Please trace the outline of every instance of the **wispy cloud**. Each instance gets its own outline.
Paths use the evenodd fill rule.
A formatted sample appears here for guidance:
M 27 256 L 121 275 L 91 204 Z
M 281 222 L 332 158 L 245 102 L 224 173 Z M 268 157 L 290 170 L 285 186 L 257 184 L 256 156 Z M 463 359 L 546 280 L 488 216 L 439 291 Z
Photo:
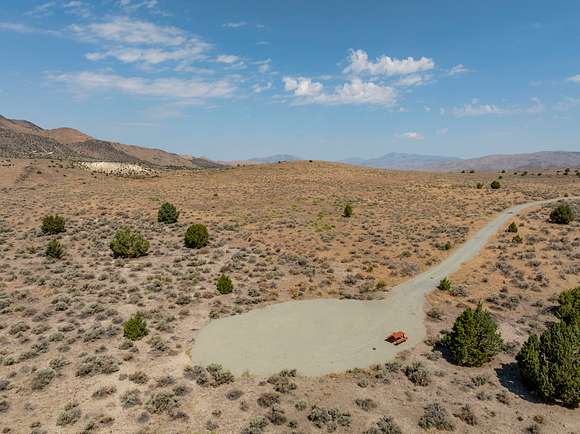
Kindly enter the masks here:
M 212 47 L 202 41 L 190 40 L 187 45 L 176 49 L 152 48 L 143 48 L 125 47 L 112 49 L 104 51 L 87 53 L 85 57 L 89 60 L 96 61 L 113 58 L 123 63 L 143 63 L 151 65 L 156 65 L 170 61 L 176 61 L 190 62 L 207 58 L 206 52 Z
M 424 137 L 421 133 L 415 132 L 404 132 L 406 133 L 397 134 L 396 137 L 402 139 L 415 141 L 424 139 Z
M 432 59 L 426 57 L 422 57 L 416 60 L 412 57 L 408 57 L 404 59 L 397 59 L 384 55 L 377 58 L 375 62 L 369 60 L 368 53 L 361 49 L 355 50 L 350 49 L 349 64 L 342 72 L 356 74 L 367 73 L 371 75 L 383 75 L 388 76 L 409 74 L 414 73 L 431 70 L 436 66 Z
M 44 29 L 29 25 L 21 23 L 7 22 L 0 22 L 0 31 L 10 32 L 24 34 L 41 34 L 55 36 L 60 36 L 61 34 L 59 31 Z
M 567 78 L 567 81 L 578 83 L 580 83 L 580 74 L 578 74 Z
M 152 10 L 158 6 L 158 0 L 144 0 L 140 1 L 130 0 L 119 0 L 119 6 L 127 11 L 134 11 L 143 8 Z
M 126 94 L 153 97 L 181 99 L 200 99 L 223 98 L 231 97 L 236 88 L 235 84 L 225 79 L 212 81 L 205 81 L 195 77 L 187 79 L 175 78 L 158 78 L 154 79 L 139 77 L 126 77 L 110 73 L 102 73 L 85 71 L 80 73 L 50 75 L 49 77 L 52 81 L 66 84 L 74 93 L 83 94 L 100 91 L 119 91 Z
M 395 87 L 396 86 L 409 87 L 414 86 L 418 86 L 426 84 L 430 82 L 433 76 L 429 74 L 413 74 L 411 75 L 407 75 L 401 78 L 394 82 Z
M 229 64 L 233 64 L 240 61 L 240 57 L 235 55 L 218 55 L 215 60 L 220 63 Z
M 565 97 L 554 106 L 554 109 L 558 111 L 562 111 L 563 112 L 568 111 L 576 107 L 580 106 L 580 98 Z
M 244 21 L 241 21 L 237 22 L 229 22 L 222 24 L 222 27 L 231 29 L 235 29 L 247 26 L 248 24 L 248 23 Z
M 186 32 L 174 26 L 161 26 L 148 21 L 136 20 L 126 17 L 115 17 L 107 21 L 83 25 L 75 24 L 70 27 L 71 31 L 81 39 L 95 42 L 102 41 L 133 45 L 139 44 L 144 45 L 178 46 L 186 44 L 189 38 Z
M 490 115 L 506 115 L 529 114 L 534 114 L 542 112 L 544 110 L 544 106 L 538 98 L 532 98 L 532 104 L 527 107 L 505 107 L 494 104 L 481 104 L 478 99 L 473 99 L 471 102 L 460 107 L 456 107 L 451 110 L 452 114 L 457 117 L 470 117 Z
M 448 73 L 449 76 L 455 76 L 463 74 L 470 72 L 470 70 L 462 64 L 457 64 L 450 69 Z
M 273 83 L 272 82 L 268 82 L 264 84 L 261 84 L 257 83 L 252 86 L 252 91 L 255 93 L 261 93 L 268 90 L 272 89 L 273 85 Z

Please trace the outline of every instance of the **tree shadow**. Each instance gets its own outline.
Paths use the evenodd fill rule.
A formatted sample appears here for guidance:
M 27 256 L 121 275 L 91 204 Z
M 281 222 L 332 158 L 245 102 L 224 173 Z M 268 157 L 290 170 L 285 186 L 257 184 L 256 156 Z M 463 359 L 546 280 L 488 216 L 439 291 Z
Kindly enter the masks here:
M 449 363 L 454 365 L 454 360 L 448 347 L 443 341 L 444 340 L 440 339 L 438 341 L 433 344 L 432 351 L 437 351 L 441 353 L 443 359 Z
M 537 403 L 548 404 L 524 385 L 519 372 L 519 369 L 516 362 L 511 362 L 509 363 L 504 363 L 499 367 L 494 370 L 501 385 L 522 399 L 532 403 Z

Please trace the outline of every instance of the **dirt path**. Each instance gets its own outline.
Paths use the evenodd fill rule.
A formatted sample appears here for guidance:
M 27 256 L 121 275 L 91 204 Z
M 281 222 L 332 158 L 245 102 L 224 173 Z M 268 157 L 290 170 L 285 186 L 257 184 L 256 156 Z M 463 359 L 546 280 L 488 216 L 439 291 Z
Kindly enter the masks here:
M 341 300 L 328 299 L 293 301 L 269 306 L 243 314 L 212 321 L 198 333 L 192 352 L 193 364 L 204 365 L 217 362 L 238 376 L 246 372 L 257 375 L 269 375 L 286 368 L 296 369 L 303 375 L 314 376 L 343 371 L 357 367 L 363 368 L 390 360 L 399 352 L 414 346 L 425 338 L 424 311 L 425 295 L 436 287 L 440 279 L 457 271 L 461 265 L 474 257 L 493 234 L 505 227 L 513 216 L 524 209 L 560 200 L 554 199 L 516 205 L 502 212 L 467 241 L 455 250 L 444 261 L 418 276 L 393 288 L 385 300 L 371 301 Z M 385 343 L 384 339 L 388 332 L 400 329 L 405 330 L 409 336 L 407 343 L 397 346 Z

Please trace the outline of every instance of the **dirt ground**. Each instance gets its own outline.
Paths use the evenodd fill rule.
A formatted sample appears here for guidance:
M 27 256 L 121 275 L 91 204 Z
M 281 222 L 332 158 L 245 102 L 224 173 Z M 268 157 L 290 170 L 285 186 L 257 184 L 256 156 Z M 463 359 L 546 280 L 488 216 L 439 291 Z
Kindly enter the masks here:
M 531 331 L 541 331 L 549 321 L 555 294 L 579 284 L 580 264 L 579 222 L 560 227 L 546 222 L 549 208 L 533 209 L 516 218 L 525 242 L 515 245 L 510 234 L 500 233 L 480 255 L 451 277 L 454 295 L 434 291 L 429 297 L 429 339 L 402 355 L 400 363 L 311 379 L 291 372 L 268 379 L 244 375 L 233 379 L 221 370 L 192 368 L 188 354 L 197 331 L 212 319 L 283 301 L 324 297 L 366 299 L 383 298 L 394 285 L 439 262 L 497 212 L 519 202 L 580 194 L 580 178 L 553 171 L 523 175 L 504 172 L 499 190 L 491 190 L 488 184 L 500 174 L 436 174 L 386 171 L 319 162 L 297 162 L 211 171 L 167 171 L 153 177 L 138 179 L 93 174 L 57 161 L 0 161 L 0 432 L 9 433 L 195 433 L 270 433 L 365 432 L 383 416 L 391 416 L 404 432 L 423 432 L 418 423 L 428 403 L 438 403 L 445 408 L 456 432 L 579 432 L 580 412 L 540 403 L 521 386 L 513 362 L 516 349 Z M 457 368 L 434 348 L 440 330 L 448 328 L 463 306 L 473 304 L 482 299 L 498 320 L 505 340 L 512 343 L 510 349 L 482 368 Z M 108 244 L 119 227 L 137 228 L 151 243 L 149 255 L 131 260 L 112 259 Z M 40 234 L 42 216 L 56 212 L 66 218 L 66 232 L 57 236 L 67 251 L 61 260 L 48 260 L 43 253 L 51 237 Z M 123 338 L 122 325 L 135 311 L 142 311 L 148 322 L 150 335 L 132 345 Z M 190 223 L 207 224 L 211 243 L 200 251 L 183 247 L 183 234 Z M 429 385 L 414 385 L 400 369 L 419 360 L 429 372 Z M 178 224 L 164 225 L 156 222 L 157 209 L 168 200 L 181 211 Z M 214 282 L 224 272 L 233 279 L 234 293 L 220 296 Z M 345 203 L 353 204 L 353 217 L 341 217 Z

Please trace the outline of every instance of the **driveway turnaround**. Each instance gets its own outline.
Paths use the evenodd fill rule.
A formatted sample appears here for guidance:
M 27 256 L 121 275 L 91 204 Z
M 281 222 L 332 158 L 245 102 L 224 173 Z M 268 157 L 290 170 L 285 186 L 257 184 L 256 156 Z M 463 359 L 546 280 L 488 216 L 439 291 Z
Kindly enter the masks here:
M 246 373 L 263 376 L 270 375 L 284 369 L 297 369 L 302 375 L 316 376 L 358 368 L 365 368 L 372 364 L 383 363 L 391 359 L 399 352 L 413 347 L 424 339 L 426 334 L 424 309 L 425 295 L 436 287 L 442 278 L 455 272 L 464 263 L 475 257 L 491 236 L 506 225 L 514 215 L 526 208 L 560 200 L 553 199 L 516 205 L 502 212 L 480 230 L 470 239 L 455 249 L 444 261 L 412 279 L 393 288 L 384 300 L 369 301 L 325 299 L 293 301 L 272 305 L 242 314 L 210 321 L 208 325 L 199 331 L 192 349 L 192 361 L 194 365 L 206 365 L 217 362 L 236 375 Z M 395 346 L 384 341 L 386 336 L 395 330 L 404 330 L 409 338 L 406 343 Z

